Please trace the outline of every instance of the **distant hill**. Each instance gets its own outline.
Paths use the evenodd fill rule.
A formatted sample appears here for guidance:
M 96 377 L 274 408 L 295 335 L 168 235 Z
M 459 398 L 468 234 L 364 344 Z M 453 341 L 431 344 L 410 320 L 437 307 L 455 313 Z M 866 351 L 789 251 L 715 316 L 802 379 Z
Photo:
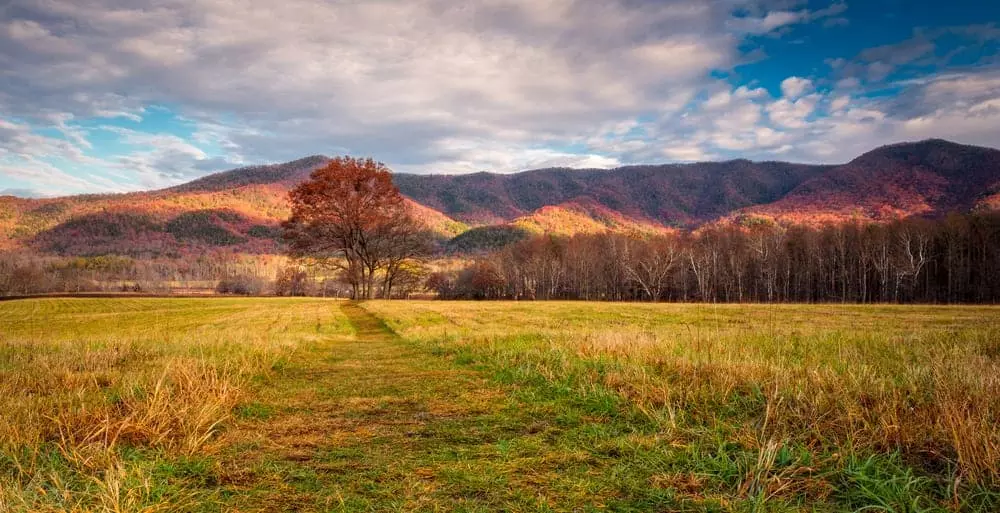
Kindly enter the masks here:
M 420 203 L 440 211 L 456 219 L 475 224 L 490 224 L 514 220 L 544 207 L 583 201 L 642 223 L 655 223 L 668 226 L 689 226 L 714 219 L 740 208 L 776 201 L 807 179 L 821 175 L 829 167 L 772 162 L 735 161 L 674 165 L 627 166 L 611 170 L 544 169 L 506 175 L 486 173 L 463 175 L 396 175 L 395 180 L 402 193 Z
M 515 219 L 510 223 L 529 233 L 538 234 L 571 235 L 581 233 L 599 233 L 609 231 L 625 233 L 654 234 L 670 230 L 664 224 L 642 217 L 630 217 L 609 208 L 586 196 L 582 196 L 573 200 L 555 205 L 547 205 Z
M 746 209 L 750 212 L 770 216 L 780 221 L 816 223 L 841 221 L 854 218 L 881 221 L 917 215 L 934 217 L 951 212 L 966 212 L 976 209 L 996 209 L 1000 202 L 1000 150 L 958 144 L 938 139 L 913 143 L 896 144 L 877 148 L 843 165 L 835 167 L 800 184 L 779 200 Z
M 773 218 L 780 222 L 813 224 L 851 219 L 882 221 L 914 215 L 939 216 L 949 212 L 1000 208 L 1000 150 L 962 145 L 940 139 L 880 147 L 842 165 L 826 166 L 741 160 L 687 164 L 628 166 L 610 170 L 553 168 L 510 174 L 428 175 L 396 174 L 393 179 L 407 199 L 411 212 L 454 251 L 476 251 L 508 243 L 533 233 L 571 234 L 607 231 L 649 233 L 696 226 L 747 215 Z M 0 196 L 0 250 L 27 249 L 49 254 L 74 255 L 118 254 L 177 257 L 218 252 L 269 253 L 280 251 L 279 221 L 288 216 L 287 191 L 328 160 L 325 156 L 312 156 L 282 164 L 241 168 L 211 175 L 164 190 L 114 195 L 87 195 L 40 199 Z
M 180 185 L 165 189 L 164 192 L 184 193 L 203 192 L 215 192 L 235 189 L 246 186 L 257 185 L 281 185 L 289 189 L 307 178 L 313 170 L 325 164 L 330 158 L 320 155 L 314 155 L 282 164 L 245 167 L 212 174 Z

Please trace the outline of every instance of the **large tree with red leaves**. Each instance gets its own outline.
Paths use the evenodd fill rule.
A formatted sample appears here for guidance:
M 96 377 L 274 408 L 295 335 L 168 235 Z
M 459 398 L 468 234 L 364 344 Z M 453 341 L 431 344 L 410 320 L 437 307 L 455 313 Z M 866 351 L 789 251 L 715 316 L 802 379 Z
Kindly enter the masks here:
M 394 276 L 402 262 L 419 256 L 427 251 L 427 242 L 422 231 L 408 214 L 404 200 L 394 185 L 388 168 L 370 158 L 337 157 L 312 173 L 309 179 L 292 190 L 289 194 L 292 212 L 291 217 L 283 224 L 292 256 L 317 259 L 341 269 L 351 287 L 354 299 L 370 299 L 376 291 L 376 278 L 381 277 L 381 292 L 386 297 L 390 296 Z

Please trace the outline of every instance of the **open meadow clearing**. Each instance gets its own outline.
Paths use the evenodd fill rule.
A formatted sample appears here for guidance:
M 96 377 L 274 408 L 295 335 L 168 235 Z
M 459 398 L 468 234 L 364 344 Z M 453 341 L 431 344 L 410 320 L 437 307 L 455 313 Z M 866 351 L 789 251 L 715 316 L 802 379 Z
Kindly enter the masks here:
M 647 304 L 567 302 L 346 301 L 314 299 L 115 299 L 34 299 L 0 303 L 0 511 L 997 511 L 1000 507 L 1000 307 Z

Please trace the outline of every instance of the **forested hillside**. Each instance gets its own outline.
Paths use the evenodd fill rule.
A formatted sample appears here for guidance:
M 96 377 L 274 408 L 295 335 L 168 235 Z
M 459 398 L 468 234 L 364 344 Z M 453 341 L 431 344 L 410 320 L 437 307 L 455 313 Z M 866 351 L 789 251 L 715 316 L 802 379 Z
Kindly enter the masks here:
M 941 140 L 929 140 L 918 143 L 891 145 L 871 151 L 844 165 L 835 167 L 800 184 L 778 201 L 750 208 L 746 211 L 766 215 L 785 222 L 806 222 L 817 224 L 855 219 L 886 221 L 915 215 L 938 217 L 950 212 L 964 212 L 996 209 L 1000 195 L 1000 150 L 963 145 Z
M 447 247 L 473 251 L 491 248 L 499 239 L 470 235 L 451 245 L 444 242 L 473 227 L 506 226 L 500 230 L 565 235 L 606 232 L 651 234 L 756 216 L 787 224 L 819 225 L 854 220 L 886 222 L 911 216 L 940 217 L 950 212 L 986 211 L 1000 207 L 1000 151 L 936 140 L 881 147 L 838 167 L 740 160 L 707 163 L 631 166 L 608 170 L 543 169 L 512 174 L 428 175 L 396 174 L 393 180 L 410 203 L 411 212 Z M 329 159 L 320 155 L 283 164 L 242 168 L 209 176 L 164 190 L 116 195 L 88 195 L 46 199 L 0 198 L 0 250 L 24 250 L 53 255 L 121 255 L 174 258 L 208 253 L 275 254 L 281 251 L 278 225 L 288 214 L 286 192 Z
M 994 301 L 1000 293 L 994 277 L 1000 243 L 994 210 L 1000 205 L 1000 151 L 935 140 L 881 147 L 837 167 L 740 160 L 697 164 L 632 166 L 608 170 L 545 169 L 513 174 L 429 175 L 393 175 L 410 213 L 434 237 L 434 266 L 409 269 L 403 295 L 430 285 L 442 295 L 478 297 L 567 297 L 617 299 L 696 299 L 708 301 Z M 280 223 L 289 216 L 288 191 L 330 159 L 316 155 L 284 164 L 235 169 L 158 191 L 39 199 L 0 197 L 0 294 L 100 290 L 218 290 L 241 293 L 342 293 L 342 285 L 335 274 L 310 274 L 286 258 Z

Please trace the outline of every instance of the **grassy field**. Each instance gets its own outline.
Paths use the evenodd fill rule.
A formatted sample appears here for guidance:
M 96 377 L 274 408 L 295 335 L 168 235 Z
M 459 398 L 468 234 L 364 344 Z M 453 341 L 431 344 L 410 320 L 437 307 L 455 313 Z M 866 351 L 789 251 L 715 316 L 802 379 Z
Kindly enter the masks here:
M 314 299 L 45 299 L 0 302 L 0 511 L 1000 511 L 1000 309 L 991 307 L 612 304 L 571 302 L 500 303 L 414 301 L 353 303 Z

